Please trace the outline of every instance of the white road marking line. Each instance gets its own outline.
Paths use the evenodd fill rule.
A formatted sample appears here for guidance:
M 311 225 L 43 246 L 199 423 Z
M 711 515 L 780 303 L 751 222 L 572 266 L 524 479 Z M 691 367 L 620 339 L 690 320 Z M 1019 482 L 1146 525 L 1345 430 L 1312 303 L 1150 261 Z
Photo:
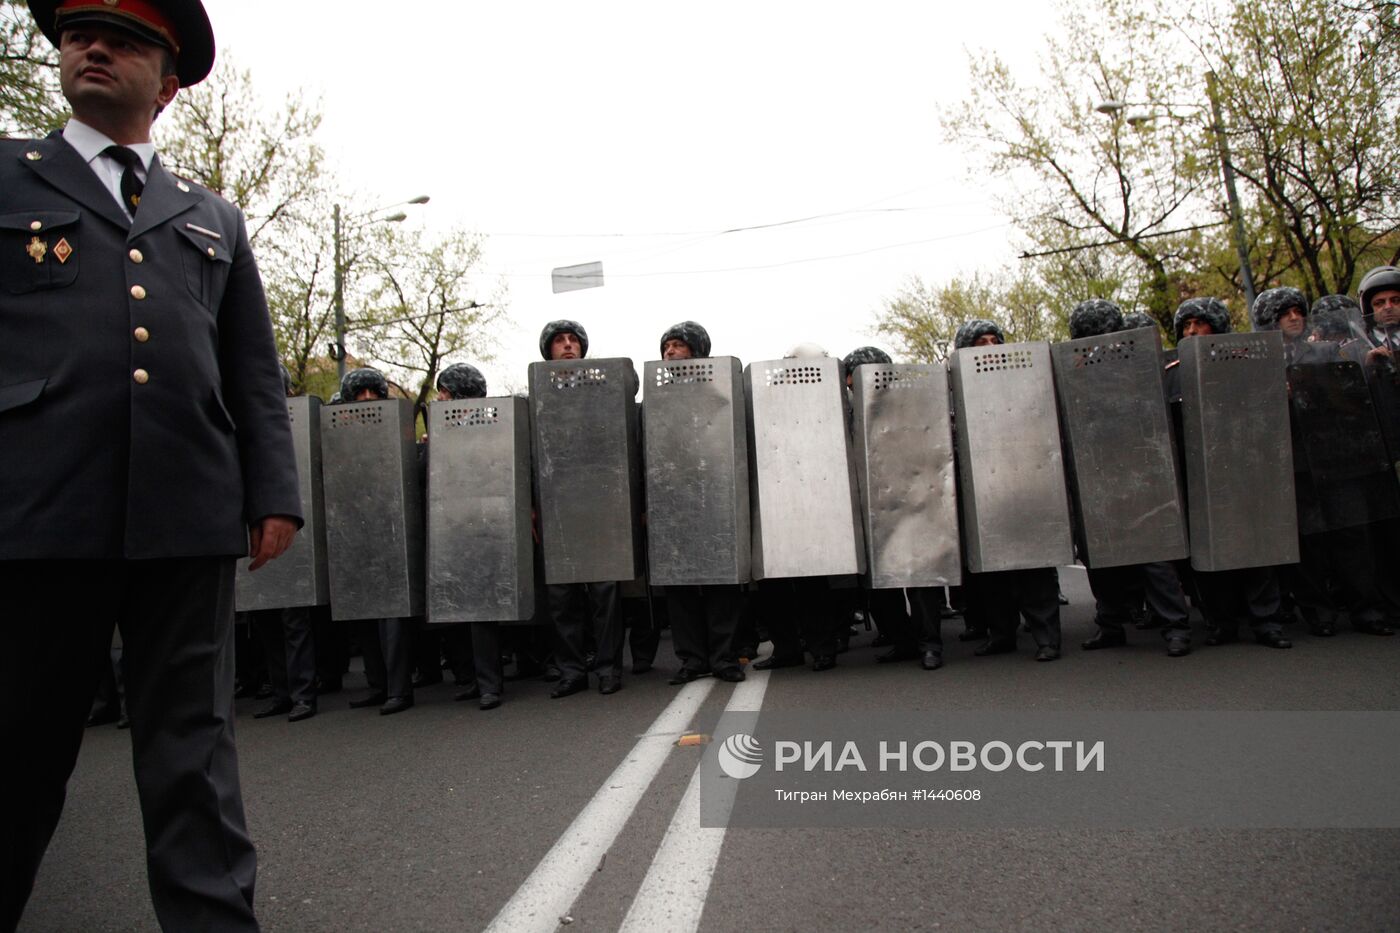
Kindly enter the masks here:
M 488 933 L 528 931 L 553 932 L 597 870 L 598 866 L 676 743 L 717 681 L 707 678 L 685 686 L 642 735 L 621 764 L 614 771 L 488 926 Z
M 726 829 L 700 827 L 700 783 L 701 769 L 698 765 L 647 873 L 620 928 L 620 933 L 653 933 L 659 929 L 676 933 L 698 929 L 722 847 Z M 750 671 L 747 680 L 736 687 L 725 713 L 760 711 L 768 682 L 769 671 Z M 716 741 L 730 732 L 723 716 L 713 732 Z M 729 800 L 724 806 L 728 811 L 738 782 L 733 780 Z

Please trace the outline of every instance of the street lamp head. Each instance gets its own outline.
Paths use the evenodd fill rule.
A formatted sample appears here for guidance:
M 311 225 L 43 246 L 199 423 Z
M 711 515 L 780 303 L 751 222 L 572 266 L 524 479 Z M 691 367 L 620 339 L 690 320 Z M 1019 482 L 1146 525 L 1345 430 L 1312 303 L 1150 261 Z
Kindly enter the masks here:
M 430 196 L 426 195 L 420 195 L 409 200 L 405 203 L 412 205 L 419 205 L 428 203 L 430 200 Z
M 1150 123 L 1155 119 L 1155 115 L 1147 112 L 1136 112 L 1127 116 L 1125 119 L 1130 126 L 1135 127 Z
M 405 212 L 400 211 L 384 217 L 380 219 L 382 222 L 391 223 L 403 222 L 407 217 Z
M 1093 109 L 1098 113 L 1110 115 L 1117 113 L 1127 108 L 1128 104 L 1124 101 L 1111 99 L 1103 101 L 1097 104 Z

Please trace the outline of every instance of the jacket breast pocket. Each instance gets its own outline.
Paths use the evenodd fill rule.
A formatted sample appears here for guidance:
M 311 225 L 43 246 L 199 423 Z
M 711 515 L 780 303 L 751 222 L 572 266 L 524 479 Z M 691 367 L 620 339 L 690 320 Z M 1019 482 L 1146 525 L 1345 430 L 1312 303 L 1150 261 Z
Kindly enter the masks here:
M 0 281 L 10 294 L 21 294 L 67 287 L 76 282 L 81 258 L 78 232 L 79 211 L 31 210 L 0 213 Z
M 192 296 L 210 310 L 216 310 L 222 298 L 231 266 L 231 252 L 222 235 L 217 231 L 191 223 L 187 223 L 178 229 L 184 246 L 181 250 L 187 286 Z

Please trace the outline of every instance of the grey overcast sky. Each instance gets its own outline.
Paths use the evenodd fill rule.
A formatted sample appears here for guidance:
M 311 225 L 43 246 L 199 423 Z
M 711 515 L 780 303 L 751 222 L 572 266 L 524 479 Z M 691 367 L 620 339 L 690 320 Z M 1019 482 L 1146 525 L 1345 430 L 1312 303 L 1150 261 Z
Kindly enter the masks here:
M 693 318 L 709 328 L 716 353 L 753 361 L 777 358 L 798 341 L 818 341 L 835 356 L 873 342 L 873 312 L 912 274 L 930 281 L 1014 261 L 1013 231 L 994 205 L 992 179 L 968 178 L 968 160 L 944 139 L 937 108 L 962 100 L 967 84 L 967 49 L 990 48 L 1030 72 L 1055 8 L 1043 3 L 809 2 L 424 2 L 403 7 L 282 0 L 205 0 L 222 52 L 250 71 L 270 107 L 298 88 L 322 101 L 324 145 L 338 174 L 359 200 L 346 209 L 367 209 L 428 193 L 432 202 L 409 212 L 429 232 L 460 225 L 487 235 L 481 301 L 500 277 L 510 286 L 510 323 L 498 333 L 497 360 L 485 367 L 493 392 L 524 386 L 541 325 L 554 318 L 574 318 L 589 330 L 592 356 L 630 356 L 638 366 L 657 357 L 659 334 L 673 322 Z M 604 262 L 605 287 L 554 295 L 550 268 L 596 260 Z

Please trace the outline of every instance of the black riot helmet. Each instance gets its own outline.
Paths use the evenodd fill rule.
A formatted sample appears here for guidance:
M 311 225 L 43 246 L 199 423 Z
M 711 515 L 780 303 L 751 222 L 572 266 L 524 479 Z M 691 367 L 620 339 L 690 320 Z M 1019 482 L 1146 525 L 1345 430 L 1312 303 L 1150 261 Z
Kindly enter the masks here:
M 1120 307 L 1108 299 L 1094 298 L 1079 302 L 1072 310 L 1069 317 L 1069 332 L 1071 339 L 1076 339 L 1106 335 L 1124 329 L 1124 316 Z
M 865 364 L 892 364 L 892 359 L 885 351 L 873 346 L 862 346 L 850 352 L 842 361 L 843 375 L 847 378 L 851 377 L 856 367 Z
M 1342 342 L 1348 340 L 1352 335 L 1352 322 L 1350 314 L 1344 309 L 1336 307 L 1317 308 L 1315 303 L 1314 309 L 1309 317 L 1309 334 L 1319 340 Z
M 1375 293 L 1382 290 L 1400 290 L 1400 269 L 1394 266 L 1387 265 L 1374 268 L 1364 275 L 1358 289 L 1359 302 L 1365 317 L 1370 318 L 1373 314 L 1371 302 Z
M 1349 296 L 1340 294 L 1332 294 L 1319 297 L 1311 307 L 1310 316 L 1323 311 L 1335 311 L 1349 317 L 1360 318 L 1362 312 L 1359 304 Z
M 1219 299 L 1211 297 L 1198 297 L 1183 301 L 1176 310 L 1173 323 L 1175 339 L 1179 342 L 1182 338 L 1183 331 L 1187 320 L 1200 319 L 1207 323 L 1215 334 L 1231 333 L 1232 328 L 1227 307 Z
M 1150 315 L 1141 311 L 1135 311 L 1124 315 L 1124 319 L 1123 330 L 1130 330 L 1145 327 L 1159 327 L 1158 322 Z
M 1296 307 L 1306 318 L 1311 310 L 1301 290 L 1287 286 L 1268 289 L 1257 296 L 1250 313 L 1256 330 L 1269 330 L 1276 329 L 1280 318 L 1290 308 Z
M 383 373 L 374 368 L 362 367 L 346 373 L 341 384 L 340 395 L 343 402 L 354 402 L 362 391 L 369 389 L 379 400 L 387 399 L 389 395 L 388 381 Z
M 436 385 L 439 390 L 447 392 L 452 399 L 485 398 L 487 393 L 487 384 L 484 376 L 476 367 L 465 363 L 456 363 L 445 368 L 437 377 Z
M 997 343 L 1005 343 L 1005 337 L 1003 331 L 995 322 L 984 319 L 972 319 L 961 324 L 955 333 L 954 344 L 955 350 L 973 346 L 978 339 L 989 334 L 995 336 Z
M 547 323 L 541 332 L 539 346 L 542 357 L 547 361 L 552 359 L 550 350 L 553 341 L 560 333 L 572 333 L 577 337 L 581 347 L 581 356 L 586 358 L 589 345 L 587 333 L 581 324 L 575 321 L 563 319 Z
M 671 326 L 663 333 L 660 339 L 661 354 L 664 355 L 665 345 L 669 340 L 679 340 L 685 343 L 690 349 L 693 358 L 709 358 L 711 349 L 711 340 L 706 329 L 698 323 L 693 321 L 684 321 Z

